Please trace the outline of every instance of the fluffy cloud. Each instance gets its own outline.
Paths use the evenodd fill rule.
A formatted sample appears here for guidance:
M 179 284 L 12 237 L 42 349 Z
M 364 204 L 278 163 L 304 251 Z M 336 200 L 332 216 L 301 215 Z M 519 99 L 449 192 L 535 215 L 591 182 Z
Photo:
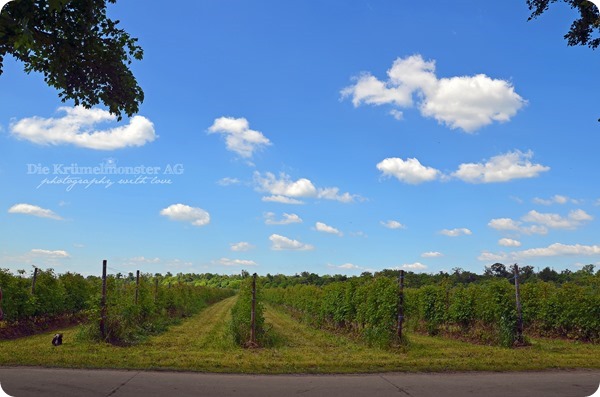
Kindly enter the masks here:
M 580 226 L 584 223 L 593 219 L 593 217 L 580 209 L 569 211 L 568 217 L 564 217 L 558 214 L 552 213 L 541 213 L 535 210 L 529 211 L 525 216 L 521 217 L 521 221 L 514 220 L 510 218 L 502 218 L 492 219 L 488 224 L 489 227 L 501 231 L 513 231 L 525 234 L 547 234 L 549 229 L 566 229 L 573 230 Z M 524 225 L 523 222 L 530 223 L 530 225 Z
M 438 252 L 426 252 L 421 254 L 421 257 L 426 258 L 431 258 L 442 257 L 443 255 L 442 253 Z
M 415 158 L 409 158 L 406 160 L 399 158 L 387 158 L 377 164 L 377 169 L 383 173 L 383 175 L 396 177 L 399 181 L 411 184 L 418 184 L 435 180 L 442 174 L 439 170 L 429 167 L 424 166 Z
M 386 221 L 381 221 L 380 224 L 385 227 L 391 229 L 402 229 L 406 228 L 406 226 L 397 221 L 393 220 L 390 220 Z
M 507 238 L 503 238 L 498 241 L 498 243 L 499 245 L 509 247 L 517 247 L 521 246 L 521 242 L 513 239 Z
M 300 205 L 305 203 L 303 201 L 284 196 L 280 195 L 272 195 L 270 196 L 263 196 L 261 200 L 265 202 L 275 202 L 285 204 Z
M 202 226 L 206 225 L 210 223 L 210 214 L 203 209 L 182 204 L 174 204 L 160 211 L 160 214 L 167 217 L 172 220 L 188 222 L 195 226 Z
M 522 217 L 522 220 L 528 222 L 538 224 L 553 229 L 574 229 L 582 224 L 583 222 L 592 220 L 594 218 L 583 210 L 579 209 L 570 212 L 566 218 L 559 215 L 560 214 L 546 213 L 540 213 L 534 210 L 530 211 L 529 213 Z
M 54 250 L 36 249 L 32 249 L 30 252 L 31 256 L 38 257 L 52 260 L 53 259 L 65 259 L 70 257 L 69 253 L 63 250 Z
M 364 268 L 354 264 L 350 263 L 346 263 L 341 265 L 336 265 L 328 264 L 327 266 L 331 268 L 343 269 L 346 270 L 364 270 Z
M 315 230 L 326 233 L 333 234 L 340 236 L 340 238 L 344 234 L 337 229 L 324 223 L 320 222 L 316 222 L 315 226 Z
M 220 258 L 218 262 L 219 265 L 231 267 L 232 266 L 254 266 L 258 265 L 254 261 L 250 260 L 234 259 L 224 258 Z
M 248 121 L 244 118 L 221 117 L 214 120 L 213 125 L 208 130 L 209 133 L 220 133 L 225 135 L 226 145 L 227 149 L 236 153 L 243 158 L 251 158 L 255 151 L 272 144 L 261 132 L 250 129 Z
M 27 140 L 36 144 L 45 145 L 53 145 L 70 144 L 81 147 L 98 150 L 113 150 L 133 146 L 142 146 L 156 139 L 153 123 L 143 116 L 134 116 L 127 125 L 105 130 L 93 130 L 96 124 L 115 121 L 117 117 L 104 110 L 97 108 L 87 109 L 81 106 L 71 107 L 61 107 L 57 110 L 66 114 L 60 118 L 46 118 L 35 117 L 22 119 L 10 124 L 10 131 L 17 138 Z
M 456 237 L 466 235 L 471 235 L 472 231 L 466 228 L 456 228 L 454 229 L 444 229 L 440 231 L 440 235 L 441 234 L 451 237 Z
M 282 219 L 279 220 L 275 219 L 275 213 L 271 212 L 264 213 L 265 220 L 265 224 L 270 225 L 286 225 L 296 223 L 303 223 L 302 219 L 296 214 L 292 214 L 284 213 Z
M 296 240 L 291 239 L 277 234 L 272 234 L 269 238 L 272 244 L 271 250 L 296 250 L 300 251 L 309 250 L 313 250 L 314 246 L 307 244 L 302 243 Z
M 30 215 L 38 217 L 53 219 L 58 220 L 62 220 L 62 218 L 51 210 L 42 208 L 38 206 L 33 205 L 24 203 L 20 203 L 12 206 L 8 211 L 10 213 L 16 213 Z
M 509 259 L 508 255 L 504 253 L 493 253 L 486 251 L 484 251 L 479 255 L 477 259 L 481 261 L 488 262 L 501 262 L 506 260 Z
M 468 183 L 481 183 L 506 182 L 514 179 L 529 178 L 537 177 L 542 172 L 548 171 L 551 168 L 538 164 L 532 164 L 530 160 L 533 155 L 532 150 L 524 153 L 517 150 L 493 157 L 484 163 L 469 163 L 461 164 L 456 172 L 451 175 Z
M 566 196 L 559 195 L 555 195 L 550 198 L 551 199 L 534 198 L 532 201 L 537 204 L 545 205 L 558 204 L 565 204 L 570 202 L 574 204 L 578 204 L 579 200 L 572 199 Z
M 435 118 L 438 122 L 446 125 L 453 129 L 459 128 L 466 132 L 471 133 L 494 122 L 508 122 L 527 102 L 515 92 L 513 86 L 505 80 L 493 79 L 483 74 L 438 79 L 435 73 L 435 61 L 425 61 L 419 54 L 404 58 L 398 58 L 387 72 L 388 77 L 387 81 L 382 81 L 368 73 L 364 73 L 354 78 L 355 84 L 345 88 L 341 92 L 342 98 L 351 97 L 353 105 L 357 107 L 363 104 L 378 105 L 389 104 L 394 107 L 392 115 L 398 119 L 402 114 L 399 108 L 412 107 L 414 97 L 418 100 L 417 106 L 423 116 Z
M 503 231 L 514 231 L 519 232 L 530 235 L 531 234 L 547 234 L 548 230 L 546 227 L 538 225 L 522 226 L 522 222 L 514 220 L 510 218 L 499 218 L 493 219 L 488 223 L 488 226 L 496 230 Z
M 416 270 L 422 270 L 427 269 L 427 266 L 419 262 L 414 262 L 416 263 L 408 264 L 404 264 L 400 266 L 401 269 Z
M 418 184 L 438 180 L 447 180 L 453 177 L 469 183 L 490 183 L 507 182 L 514 179 L 530 178 L 537 177 L 541 173 L 547 171 L 551 168 L 538 164 L 533 164 L 530 160 L 533 156 L 533 152 L 529 151 L 525 153 L 518 150 L 495 156 L 482 163 L 461 163 L 456 171 L 448 175 L 435 168 L 422 165 L 418 159 L 414 158 L 403 159 L 399 158 L 386 158 L 375 166 L 385 176 L 392 176 L 403 182 L 410 184 Z
M 250 250 L 250 249 L 254 248 L 254 246 L 247 242 L 239 242 L 237 243 L 231 243 L 230 246 L 231 251 L 237 252 L 246 251 Z
M 539 257 L 577 256 L 591 256 L 600 255 L 600 245 L 589 245 L 575 244 L 571 245 L 559 243 L 555 243 L 545 247 L 537 248 L 533 248 L 525 250 L 508 253 L 497 253 L 483 252 L 478 259 L 484 261 L 504 261 L 511 260 L 513 261 Z
M 303 178 L 293 181 L 290 176 L 284 173 L 280 173 L 279 178 L 272 173 L 268 172 L 263 176 L 260 172 L 254 172 L 254 179 L 255 186 L 258 191 L 269 193 L 270 196 L 263 197 L 263 201 L 273 201 L 283 203 L 299 204 L 302 203 L 298 198 L 316 198 L 340 201 L 340 202 L 347 203 L 355 201 L 359 196 L 348 193 L 339 194 L 339 188 L 335 187 L 317 188 L 309 179 Z
M 240 184 L 240 182 L 238 178 L 225 177 L 216 182 L 218 183 L 217 184 L 221 186 L 227 186 Z

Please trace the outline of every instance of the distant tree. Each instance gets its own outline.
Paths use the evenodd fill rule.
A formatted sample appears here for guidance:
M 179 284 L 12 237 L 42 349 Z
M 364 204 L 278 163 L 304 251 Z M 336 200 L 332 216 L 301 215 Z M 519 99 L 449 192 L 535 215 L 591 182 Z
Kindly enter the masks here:
M 560 277 L 558 273 L 554 270 L 549 267 L 546 267 L 539 272 L 538 273 L 538 277 L 541 281 L 552 282 L 558 282 Z
M 512 272 L 510 272 L 507 270 L 505 265 L 500 263 L 495 263 L 489 267 L 485 267 L 484 275 L 488 276 L 505 278 L 509 278 L 512 276 Z
M 137 39 L 132 37 L 125 31 L 117 27 L 119 21 L 110 20 L 106 14 L 107 3 L 115 3 L 117 0 L 14 0 L 6 4 L 0 14 L 0 74 L 2 74 L 3 59 L 8 54 L 24 63 L 26 73 L 34 71 L 42 73 L 45 81 L 49 86 L 56 88 L 62 101 L 73 100 L 75 105 L 81 105 L 88 108 L 101 103 L 105 104 L 110 112 L 121 118 L 123 113 L 130 116 L 138 112 L 140 103 L 144 100 L 144 95 L 129 67 L 133 59 L 142 60 L 143 50 L 137 43 Z

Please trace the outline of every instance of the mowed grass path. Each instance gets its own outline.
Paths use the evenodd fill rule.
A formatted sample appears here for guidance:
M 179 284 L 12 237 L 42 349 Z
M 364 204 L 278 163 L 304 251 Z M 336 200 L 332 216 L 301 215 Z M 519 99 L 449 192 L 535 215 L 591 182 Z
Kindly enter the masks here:
M 64 332 L 65 344 L 57 348 L 51 345 L 52 334 L 44 334 L 0 343 L 0 365 L 31 365 L 88 368 L 114 368 L 184 370 L 214 372 L 255 373 L 338 373 L 392 371 L 526 370 L 557 368 L 600 368 L 600 346 L 553 340 L 534 340 L 532 346 L 526 348 L 510 349 L 474 345 L 458 341 L 412 334 L 408 334 L 410 342 L 408 348 L 387 350 L 372 348 L 345 336 L 314 329 L 298 322 L 284 312 L 268 306 L 265 312 L 266 321 L 276 336 L 274 347 L 247 350 L 235 345 L 229 331 L 230 310 L 237 297 L 231 297 L 213 305 L 181 324 L 170 328 L 166 333 L 149 339 L 144 343 L 131 347 L 117 347 L 106 344 L 91 344 L 74 340 L 78 329 L 72 328 Z

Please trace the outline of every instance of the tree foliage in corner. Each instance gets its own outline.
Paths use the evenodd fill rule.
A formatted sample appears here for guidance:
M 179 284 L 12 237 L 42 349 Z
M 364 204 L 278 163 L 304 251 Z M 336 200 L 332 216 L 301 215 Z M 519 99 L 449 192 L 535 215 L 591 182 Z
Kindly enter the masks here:
M 550 4 L 560 1 L 567 3 L 570 7 L 579 10 L 580 18 L 576 19 L 571 25 L 570 29 L 564 37 L 567 41 L 569 46 L 583 45 L 595 49 L 600 45 L 600 37 L 597 36 L 600 32 L 600 14 L 598 8 L 591 2 L 587 0 L 527 0 L 527 4 L 532 13 L 529 20 L 533 19 L 541 15 L 548 10 Z
M 144 100 L 144 95 L 129 67 L 133 59 L 142 60 L 144 50 L 137 44 L 137 40 L 118 27 L 119 21 L 109 19 L 106 14 L 107 2 L 115 4 L 116 0 L 13 0 L 6 4 L 0 14 L 0 74 L 2 73 L 4 56 L 8 54 L 23 62 L 27 73 L 34 71 L 42 73 L 47 84 L 56 88 L 62 101 L 73 100 L 75 104 L 89 108 L 101 102 L 107 106 L 110 112 L 121 118 L 123 114 L 130 116 L 138 112 L 140 103 Z

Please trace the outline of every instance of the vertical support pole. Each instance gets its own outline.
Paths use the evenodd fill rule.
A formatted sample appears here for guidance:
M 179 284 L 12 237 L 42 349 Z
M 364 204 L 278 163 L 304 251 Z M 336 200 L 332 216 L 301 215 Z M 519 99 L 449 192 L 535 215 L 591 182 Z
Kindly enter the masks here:
M 252 299 L 251 304 L 252 302 L 251 309 L 251 334 L 250 338 L 253 345 L 256 344 L 256 323 L 255 319 L 256 297 L 256 282 L 257 274 L 255 273 L 253 274 L 252 285 Z
M 140 272 L 138 269 L 136 272 L 136 279 L 135 298 L 135 305 L 138 305 L 139 298 L 139 294 L 140 276 Z
M 33 296 L 35 293 L 35 288 L 37 277 L 38 272 L 38 268 L 36 267 L 34 267 L 34 272 L 32 280 L 31 293 Z
M 404 316 L 404 280 L 405 274 L 404 270 L 400 270 L 399 279 L 398 281 L 399 283 L 398 310 L 397 329 L 397 335 L 400 342 L 402 341 L 403 326 Z
M 522 308 L 520 299 L 519 274 L 519 269 L 517 264 L 515 263 L 513 268 L 514 272 L 514 278 L 516 299 L 517 321 L 517 343 L 524 343 L 523 336 L 523 325 Z
M 107 277 L 106 273 L 107 267 L 107 260 L 103 260 L 102 269 L 102 292 L 100 306 L 101 313 L 100 324 L 100 330 L 102 339 L 106 339 L 106 306 L 107 284 Z

